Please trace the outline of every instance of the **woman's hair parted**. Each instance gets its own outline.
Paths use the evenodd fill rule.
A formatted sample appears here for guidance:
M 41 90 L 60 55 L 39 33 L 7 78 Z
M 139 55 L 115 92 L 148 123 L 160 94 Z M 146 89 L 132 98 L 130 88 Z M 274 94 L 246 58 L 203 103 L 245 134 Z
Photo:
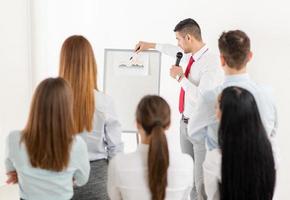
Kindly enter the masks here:
M 97 67 L 93 50 L 91 45 L 87 39 L 82 36 L 75 35 L 66 39 L 63 44 L 61 49 L 60 58 L 59 75 L 63 78 L 68 81 L 71 86 L 73 91 L 74 103 L 73 109 L 74 117 L 75 124 L 77 132 L 83 132 L 84 130 L 91 131 L 93 127 L 93 121 L 95 106 L 94 90 L 98 90 L 97 85 Z
M 167 102 L 162 98 L 158 96 L 153 95 L 149 95 L 142 98 L 138 105 L 136 113 L 136 119 L 137 123 L 141 125 L 144 130 L 146 134 L 150 139 L 148 160 L 148 164 L 149 186 L 152 196 L 152 200 L 162 200 L 165 198 L 167 183 L 167 172 L 169 165 L 169 156 L 167 140 L 165 134 L 165 129 L 169 127 L 170 123 L 170 108 Z
M 55 171 L 61 171 L 67 167 L 69 163 L 71 146 L 75 132 L 72 111 L 73 113 L 73 100 L 71 88 L 67 82 L 61 78 L 48 78 L 40 83 L 35 92 L 33 98 L 31 105 L 29 117 L 26 126 L 22 132 L 22 136 L 21 141 L 25 144 L 30 162 L 33 167 Z
M 220 97 L 220 101 L 221 119 L 218 133 L 219 143 L 222 153 L 222 179 L 220 187 L 221 200 L 271 200 L 273 196 L 276 177 L 274 158 L 271 145 L 262 122 L 256 102 L 252 94 L 243 88 L 233 86 L 224 89 Z

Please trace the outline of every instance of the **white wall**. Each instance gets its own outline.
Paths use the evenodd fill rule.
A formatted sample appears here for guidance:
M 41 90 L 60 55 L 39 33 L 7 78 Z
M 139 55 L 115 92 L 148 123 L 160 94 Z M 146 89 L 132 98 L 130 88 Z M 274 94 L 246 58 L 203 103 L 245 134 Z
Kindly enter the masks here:
M 29 106 L 31 87 L 30 48 L 30 19 L 29 4 L 28 0 L 10 0 L 8 1 L 0 0 L 0 25 L 1 29 L 0 34 L 0 110 L 0 187 L 4 182 L 5 178 L 4 163 L 3 164 L 4 156 L 5 138 L 9 131 L 23 128 L 26 119 Z
M 290 109 L 287 104 L 290 100 L 290 95 L 287 91 L 286 86 L 290 81 L 290 63 L 287 58 L 290 51 L 290 27 L 289 20 L 290 16 L 288 2 L 283 0 L 269 1 L 253 1 L 247 0 L 239 1 L 225 0 L 215 1 L 205 0 L 201 1 L 183 0 L 176 0 L 168 1 L 162 0 L 132 1 L 128 0 L 116 1 L 108 0 L 104 1 L 86 0 L 31 0 L 32 10 L 32 53 L 33 75 L 32 79 L 34 88 L 39 81 L 48 76 L 56 76 L 60 47 L 65 38 L 72 34 L 83 34 L 90 40 L 94 48 L 99 69 L 99 82 L 102 87 L 103 62 L 104 48 L 133 48 L 138 40 L 176 43 L 173 28 L 180 20 L 189 17 L 196 19 L 201 25 L 204 38 L 213 49 L 217 51 L 217 40 L 222 31 L 239 28 L 247 32 L 252 40 L 252 49 L 255 55 L 249 66 L 252 78 L 260 82 L 272 85 L 275 91 L 279 114 L 279 120 L 280 124 L 277 138 L 281 158 L 277 188 L 276 199 L 282 200 L 290 198 L 290 192 L 287 186 L 290 181 L 290 175 L 289 171 L 290 161 L 287 151 L 289 151 L 290 127 L 287 123 Z M 167 99 L 172 108 L 172 119 L 173 123 L 169 133 L 170 144 L 172 148 L 179 149 L 178 129 L 179 125 L 179 115 L 177 110 L 179 89 L 175 81 L 170 78 L 168 69 L 175 60 L 163 55 L 162 66 L 161 95 Z M 24 77 L 27 72 L 23 71 Z

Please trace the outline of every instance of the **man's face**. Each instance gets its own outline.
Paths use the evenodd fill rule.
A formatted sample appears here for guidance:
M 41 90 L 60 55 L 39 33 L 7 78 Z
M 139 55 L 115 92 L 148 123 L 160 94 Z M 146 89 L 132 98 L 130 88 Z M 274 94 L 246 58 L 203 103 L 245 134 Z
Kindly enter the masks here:
M 179 32 L 175 32 L 177 41 L 178 41 L 178 45 L 182 50 L 183 48 L 184 53 L 190 53 L 191 51 L 190 44 L 190 40 L 189 35 Z

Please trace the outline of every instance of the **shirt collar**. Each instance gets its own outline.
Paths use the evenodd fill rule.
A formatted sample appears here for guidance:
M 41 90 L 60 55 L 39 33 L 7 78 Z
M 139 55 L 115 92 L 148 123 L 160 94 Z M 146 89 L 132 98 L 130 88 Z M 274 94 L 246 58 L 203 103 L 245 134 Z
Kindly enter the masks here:
M 242 73 L 244 74 L 230 75 L 226 75 L 225 78 L 225 82 L 237 82 L 250 80 L 250 77 L 248 73 Z
M 202 56 L 205 52 L 206 54 L 207 49 L 208 51 L 208 47 L 205 43 L 205 45 L 195 53 L 192 55 L 192 56 L 194 60 L 195 61 L 199 60 Z

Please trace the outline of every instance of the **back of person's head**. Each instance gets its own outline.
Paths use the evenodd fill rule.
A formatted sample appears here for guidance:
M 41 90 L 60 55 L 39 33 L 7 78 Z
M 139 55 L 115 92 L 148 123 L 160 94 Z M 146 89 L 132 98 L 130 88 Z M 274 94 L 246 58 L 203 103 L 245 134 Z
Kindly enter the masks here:
M 240 30 L 232 30 L 234 31 L 223 32 L 218 41 L 218 44 L 220 52 L 224 59 L 227 65 L 231 68 L 238 70 L 242 69 L 248 62 L 249 60 L 249 55 L 251 51 L 250 48 L 250 40 L 246 33 Z
M 219 107 L 221 114 L 220 125 L 218 133 L 219 143 L 222 153 L 222 175 L 220 188 L 221 194 L 221 200 L 268 200 L 272 199 L 274 191 L 276 174 L 272 148 L 261 119 L 256 102 L 252 94 L 246 90 L 241 88 L 232 86 L 224 89 L 220 97 Z
M 77 132 L 81 132 L 85 130 L 91 131 L 93 127 L 93 119 L 95 107 L 94 90 L 97 89 L 97 84 L 96 80 L 97 72 L 97 67 L 92 47 L 87 39 L 82 36 L 75 35 L 66 39 L 63 43 L 60 56 L 60 60 L 59 75 L 63 78 L 68 81 L 71 86 L 73 91 L 74 103 L 74 118 Z
M 75 133 L 72 113 L 73 111 L 73 98 L 71 89 L 68 83 L 63 78 L 48 78 L 40 83 L 35 92 L 33 98 L 31 105 L 29 118 L 25 128 L 22 132 L 22 141 L 25 144 L 30 162 L 33 167 L 38 168 L 55 171 L 61 171 L 68 166 L 70 157 L 71 144 Z
M 188 18 L 181 21 L 175 26 L 174 31 L 175 32 L 179 32 L 183 34 L 184 35 L 189 34 L 193 36 L 194 36 L 195 39 L 199 41 L 202 41 L 201 31 L 200 27 L 196 21 L 190 18 Z
M 153 95 L 149 95 L 142 98 L 142 99 L 138 105 L 136 113 L 136 119 L 137 123 L 141 125 L 144 130 L 146 135 L 150 138 L 148 161 L 149 188 L 152 196 L 152 200 L 164 200 L 165 196 L 167 184 L 167 172 L 169 164 L 169 155 L 167 141 L 165 134 L 165 130 L 169 127 L 170 123 L 170 108 L 167 102 L 162 98 L 158 96 Z

